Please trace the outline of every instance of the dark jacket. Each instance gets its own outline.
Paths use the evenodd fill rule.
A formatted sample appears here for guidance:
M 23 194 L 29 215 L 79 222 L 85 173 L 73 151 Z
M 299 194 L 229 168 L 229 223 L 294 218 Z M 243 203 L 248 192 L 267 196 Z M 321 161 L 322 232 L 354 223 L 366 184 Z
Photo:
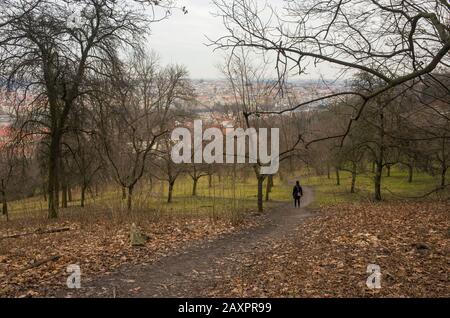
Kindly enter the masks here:
M 293 189 L 293 197 L 296 198 L 297 198 L 303 195 L 302 187 L 299 185 L 295 185 Z

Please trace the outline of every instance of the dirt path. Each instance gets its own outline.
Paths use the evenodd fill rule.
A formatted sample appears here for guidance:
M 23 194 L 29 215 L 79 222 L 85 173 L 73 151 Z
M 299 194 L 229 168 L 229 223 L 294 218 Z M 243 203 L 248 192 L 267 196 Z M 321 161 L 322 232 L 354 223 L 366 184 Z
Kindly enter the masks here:
M 226 235 L 212 241 L 200 242 L 181 251 L 177 254 L 165 257 L 154 263 L 137 266 L 124 266 L 118 271 L 112 274 L 98 278 L 88 282 L 83 282 L 83 288 L 75 293 L 63 291 L 57 295 L 61 297 L 192 297 L 206 296 L 203 291 L 213 288 L 222 281 L 227 279 L 241 266 L 251 266 L 251 264 L 240 264 L 240 255 L 263 249 L 271 242 L 285 238 L 304 219 L 313 215 L 305 208 L 313 201 L 313 194 L 311 189 L 305 187 L 302 199 L 302 208 L 295 208 L 290 204 L 283 204 L 267 212 L 268 221 L 259 227 Z

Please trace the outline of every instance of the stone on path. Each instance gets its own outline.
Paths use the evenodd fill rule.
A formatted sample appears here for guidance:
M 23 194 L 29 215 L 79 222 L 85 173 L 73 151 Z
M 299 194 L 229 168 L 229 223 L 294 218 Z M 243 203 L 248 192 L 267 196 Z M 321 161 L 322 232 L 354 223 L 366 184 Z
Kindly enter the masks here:
M 130 233 L 130 237 L 131 245 L 134 246 L 144 246 L 147 241 L 148 241 L 149 237 L 140 231 L 134 222 L 131 226 Z

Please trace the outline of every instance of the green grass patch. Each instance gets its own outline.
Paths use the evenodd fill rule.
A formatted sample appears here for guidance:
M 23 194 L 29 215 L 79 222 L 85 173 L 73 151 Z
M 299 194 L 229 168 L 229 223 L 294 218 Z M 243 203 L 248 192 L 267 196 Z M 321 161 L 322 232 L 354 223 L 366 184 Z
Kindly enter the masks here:
M 204 177 L 199 180 L 197 188 L 197 196 L 192 196 L 193 181 L 189 176 L 185 175 L 179 177 L 176 182 L 174 190 L 172 203 L 167 203 L 168 186 L 167 182 L 161 181 L 154 182 L 151 186 L 147 183 L 141 183 L 135 190 L 133 197 L 133 210 L 147 213 L 170 216 L 209 216 L 216 219 L 224 216 L 239 220 L 247 212 L 257 210 L 257 182 L 255 177 L 252 173 L 247 179 L 241 178 L 235 179 L 231 176 L 214 177 L 210 188 L 208 178 Z M 330 177 L 312 175 L 305 171 L 291 173 L 290 179 L 298 175 L 302 185 L 312 187 L 314 191 L 314 201 L 312 207 L 331 205 L 347 202 L 361 202 L 372 200 L 374 191 L 373 174 L 369 173 L 356 176 L 356 193 L 350 193 L 351 177 L 350 173 L 344 171 L 340 173 L 341 185 L 336 185 L 336 179 L 334 174 Z M 383 176 L 382 183 L 382 195 L 384 200 L 395 200 L 421 196 L 426 193 L 438 187 L 440 179 L 424 173 L 416 172 L 412 183 L 408 182 L 407 172 L 396 168 L 391 168 L 391 177 Z M 73 201 L 69 203 L 69 210 L 61 209 L 62 213 L 70 213 L 76 208 L 88 212 L 102 211 L 113 214 L 126 211 L 126 201 L 122 199 L 122 190 L 116 185 L 112 184 L 106 188 L 100 190 L 98 196 L 88 190 L 85 209 L 79 208 L 80 202 L 79 190 L 73 189 Z M 12 219 L 24 217 L 46 217 L 47 209 L 47 204 L 42 196 L 36 196 L 31 198 L 10 202 L 10 215 Z M 275 176 L 269 203 L 265 201 L 265 207 L 270 207 L 279 202 L 291 201 L 292 185 Z M 264 185 L 265 192 L 267 179 Z M 443 193 L 448 196 L 448 191 Z
M 330 205 L 346 202 L 357 202 L 373 200 L 374 194 L 374 175 L 371 173 L 357 175 L 356 182 L 355 193 L 350 193 L 351 183 L 351 173 L 344 171 L 340 171 L 340 186 L 337 185 L 336 178 L 334 173 L 329 180 L 326 176 L 317 176 L 305 175 L 302 179 L 302 183 L 313 187 L 315 192 L 314 207 Z M 388 178 L 385 174 L 382 178 L 382 196 L 383 200 L 413 199 L 421 196 L 437 188 L 440 184 L 440 179 L 421 172 L 415 172 L 413 182 L 409 183 L 407 172 L 392 167 L 391 174 Z M 448 195 L 448 191 L 444 192 Z
M 239 219 L 243 214 L 257 209 L 257 181 L 253 174 L 245 179 L 233 180 L 232 176 L 214 176 L 211 188 L 207 177 L 202 178 L 198 181 L 196 197 L 192 195 L 193 180 L 188 176 L 179 176 L 175 184 L 172 203 L 167 203 L 168 189 L 167 182 L 157 181 L 150 185 L 141 183 L 135 190 L 133 194 L 133 210 L 161 215 L 176 216 L 189 216 L 195 215 L 202 216 L 206 215 L 216 219 L 224 216 Z M 113 184 L 103 189 L 96 195 L 88 190 L 84 211 L 105 211 L 109 213 L 115 213 L 126 210 L 126 200 L 122 200 L 122 191 L 118 186 Z M 47 212 L 47 203 L 42 195 L 13 202 L 9 204 L 11 218 L 28 217 L 45 217 Z M 278 178 L 274 178 L 274 186 L 270 195 L 270 201 L 264 203 L 268 208 L 278 201 L 286 201 L 290 199 L 290 187 Z M 74 198 L 69 204 L 69 212 L 80 205 L 80 193 L 75 188 L 72 192 Z M 60 210 L 64 213 L 64 209 Z

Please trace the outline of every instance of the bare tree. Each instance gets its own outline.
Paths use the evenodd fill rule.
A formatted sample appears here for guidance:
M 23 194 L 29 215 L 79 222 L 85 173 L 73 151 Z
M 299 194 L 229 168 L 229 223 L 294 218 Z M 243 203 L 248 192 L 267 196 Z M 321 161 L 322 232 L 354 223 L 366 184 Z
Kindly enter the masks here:
M 338 148 L 339 152 L 339 168 L 344 171 L 347 171 L 351 173 L 351 182 L 350 193 L 355 193 L 356 187 L 356 179 L 359 172 L 363 166 L 363 159 L 367 151 L 364 144 L 359 142 L 358 137 L 351 133 L 343 147 Z
M 64 147 L 68 149 L 69 155 L 66 159 L 67 164 L 65 165 L 76 175 L 74 180 L 79 185 L 81 193 L 80 196 L 80 206 L 84 208 L 86 199 L 86 192 L 91 185 L 95 177 L 105 165 L 100 154 L 100 146 L 92 133 L 85 131 L 78 131 L 66 136 L 63 143 Z M 70 184 L 68 184 L 66 179 L 66 195 L 63 190 L 63 197 L 67 195 L 70 202 Z M 85 118 L 79 121 L 80 123 L 84 123 L 88 120 Z
M 205 177 L 209 175 L 208 167 L 205 167 L 207 166 L 201 164 L 197 164 L 193 162 L 193 163 L 190 164 L 190 168 L 188 171 L 189 176 L 191 177 L 193 181 L 192 196 L 197 196 L 197 189 L 198 181 L 203 177 Z
M 360 118 L 369 102 L 381 94 L 397 86 L 412 81 L 419 81 L 423 75 L 428 74 L 437 69 L 449 68 L 450 30 L 448 23 L 450 16 L 450 6 L 446 0 L 407 1 L 399 0 L 394 1 L 380 0 L 284 1 L 282 6 L 271 7 L 267 1 L 243 0 L 226 1 L 222 0 L 215 0 L 217 15 L 221 17 L 228 33 L 210 44 L 216 48 L 234 50 L 242 48 L 264 53 L 276 60 L 275 65 L 280 85 L 285 82 L 290 73 L 301 74 L 308 70 L 309 65 L 326 64 L 339 69 L 338 77 L 357 72 L 366 72 L 381 82 L 377 89 L 366 93 L 351 90 L 336 92 L 315 98 L 281 110 L 256 111 L 252 114 L 291 112 L 314 102 L 354 95 L 359 99 L 358 111 L 350 119 L 343 131 L 333 136 L 326 136 L 308 143 L 331 138 L 341 138 L 341 143 L 349 132 L 354 122 Z
M 0 190 L 2 206 L 2 213 L 6 218 L 7 222 L 9 220 L 8 207 L 8 202 L 7 195 L 9 188 L 11 182 L 13 178 L 17 168 L 17 164 L 16 159 L 14 155 L 14 148 L 10 145 L 3 145 L 0 149 Z
M 258 110 L 259 104 L 257 103 L 270 94 L 267 83 L 266 70 L 263 65 L 256 66 L 251 60 L 250 54 L 241 50 L 231 53 L 227 59 L 226 64 L 223 68 L 223 72 L 227 79 L 232 89 L 234 95 L 237 119 L 236 124 L 242 127 L 249 128 L 257 128 L 262 123 L 258 117 L 251 120 L 247 114 Z M 257 181 L 257 199 L 258 211 L 263 212 L 263 185 L 266 175 L 260 174 L 261 166 L 259 159 L 256 163 L 252 165 Z M 248 158 L 248 149 L 246 155 Z
M 22 18 L 27 14 L 33 11 L 43 0 L 35 0 L 21 1 L 19 2 L 15 0 L 4 0 L 0 12 L 0 29 L 5 28 L 9 25 Z M 18 11 L 23 14 L 17 14 Z
M 151 14 L 156 12 L 144 8 L 166 3 L 166 1 L 139 1 L 127 0 L 119 2 L 112 0 L 67 0 L 63 1 L 37 0 L 9 0 L 0 4 L 3 24 L 0 30 L 0 77 L 6 79 L 9 87 L 22 91 L 27 98 L 22 101 L 34 108 L 33 116 L 24 121 L 23 128 L 33 132 L 37 126 L 45 127 L 44 131 L 48 135 L 49 145 L 48 168 L 48 218 L 55 218 L 58 214 L 57 198 L 59 193 L 60 175 L 61 140 L 67 128 L 69 116 L 77 100 L 90 89 L 86 79 L 88 75 L 102 76 L 102 70 L 117 58 L 118 52 L 125 46 L 137 46 L 148 32 L 149 23 L 162 19 L 168 14 L 165 9 L 162 18 Z M 73 22 L 74 12 L 78 15 Z
M 100 99 L 94 96 L 93 103 L 99 103 L 96 113 L 99 128 L 98 134 L 105 156 L 105 161 L 110 164 L 115 181 L 123 188 L 128 190 L 127 208 L 131 210 L 133 192 L 136 185 L 146 172 L 153 157 L 159 153 L 158 144 L 169 132 L 175 121 L 173 114 L 173 108 L 178 100 L 190 98 L 191 90 L 186 77 L 187 73 L 184 68 L 176 66 L 159 69 L 154 56 L 144 54 L 137 54 L 132 57 L 130 63 L 117 67 L 112 75 L 110 83 L 106 84 L 103 95 Z
M 168 186 L 168 190 L 167 203 L 172 203 L 175 184 L 179 176 L 187 170 L 186 165 L 176 164 L 172 161 L 171 152 L 172 142 L 169 135 L 167 135 L 158 142 L 157 151 L 154 158 L 151 163 L 151 164 L 155 169 L 152 175 L 158 179 L 167 182 Z
M 158 90 L 163 97 L 159 105 L 160 109 L 164 109 L 166 116 L 166 120 L 160 122 L 168 132 L 176 127 L 177 123 L 181 122 L 187 118 L 193 117 L 187 106 L 191 104 L 195 99 L 194 91 L 190 81 L 186 77 L 188 73 L 184 67 L 178 66 L 169 66 L 163 71 L 163 75 L 158 83 Z M 168 195 L 167 202 L 170 203 L 173 201 L 173 193 L 176 180 L 180 175 L 188 170 L 186 166 L 181 164 L 175 164 L 172 160 L 171 155 L 171 151 L 173 144 L 170 134 L 165 134 L 157 143 L 153 159 L 150 164 L 156 170 L 151 173 L 156 179 L 167 181 L 168 185 Z
M 0 198 L 2 205 L 2 213 L 9 221 L 9 216 L 8 201 L 21 199 L 26 197 L 33 193 L 36 184 L 35 182 L 38 169 L 35 165 L 36 161 L 33 155 L 34 151 L 34 144 L 29 140 L 27 142 L 11 133 L 7 142 L 0 144 Z

